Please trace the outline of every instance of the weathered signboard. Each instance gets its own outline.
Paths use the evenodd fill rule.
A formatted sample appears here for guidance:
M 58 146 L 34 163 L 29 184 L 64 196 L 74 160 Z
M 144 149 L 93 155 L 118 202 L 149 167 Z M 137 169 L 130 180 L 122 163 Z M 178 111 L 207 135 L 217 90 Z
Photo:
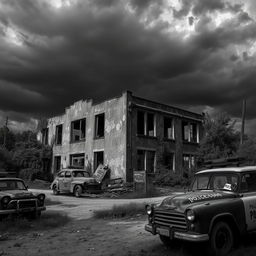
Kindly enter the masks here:
M 134 182 L 137 183 L 145 183 L 146 181 L 146 172 L 144 171 L 134 171 Z
M 99 165 L 94 174 L 93 175 L 93 176 L 98 183 L 101 183 L 104 178 L 109 170 L 109 168 L 107 166 Z

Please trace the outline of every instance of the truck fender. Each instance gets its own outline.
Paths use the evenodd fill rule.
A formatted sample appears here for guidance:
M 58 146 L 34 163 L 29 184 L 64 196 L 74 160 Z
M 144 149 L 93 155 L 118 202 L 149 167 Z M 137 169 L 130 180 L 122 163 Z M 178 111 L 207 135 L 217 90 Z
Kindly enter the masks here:
M 230 223 L 230 222 L 234 224 L 231 228 L 234 229 L 235 227 L 235 232 L 236 230 L 239 234 L 240 233 L 237 223 L 234 217 L 231 213 L 223 213 L 219 214 L 213 217 L 210 224 L 209 228 L 209 232 L 207 233 L 211 234 L 212 229 L 215 223 L 219 220 L 228 219 L 229 223 Z

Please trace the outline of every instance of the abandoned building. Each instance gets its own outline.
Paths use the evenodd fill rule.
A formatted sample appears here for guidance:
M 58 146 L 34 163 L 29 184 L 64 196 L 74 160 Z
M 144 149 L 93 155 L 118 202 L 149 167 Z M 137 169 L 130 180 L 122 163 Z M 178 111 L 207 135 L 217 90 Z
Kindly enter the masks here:
M 86 168 L 91 167 L 92 172 L 96 170 L 97 166 L 101 163 L 108 166 L 111 171 L 111 178 L 121 178 L 129 182 L 133 181 L 134 173 L 140 171 L 145 171 L 148 173 L 154 173 L 160 168 L 164 168 L 177 173 L 184 171 L 184 169 L 191 169 L 195 164 L 195 153 L 202 134 L 202 125 L 203 115 L 148 100 L 134 96 L 131 92 L 127 91 L 118 97 L 110 99 L 100 103 L 94 104 L 92 100 L 78 101 L 66 109 L 64 114 L 48 119 L 44 129 L 39 133 L 38 138 L 45 144 L 53 145 L 53 157 L 52 172 L 56 173 L 62 168 L 66 168 L 71 166 L 79 168 Z

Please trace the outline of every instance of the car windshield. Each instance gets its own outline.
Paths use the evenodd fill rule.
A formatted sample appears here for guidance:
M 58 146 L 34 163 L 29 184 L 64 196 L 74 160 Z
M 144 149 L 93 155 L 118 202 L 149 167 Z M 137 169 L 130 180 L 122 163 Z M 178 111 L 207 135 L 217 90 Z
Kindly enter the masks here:
M 1 180 L 0 183 L 0 191 L 13 190 L 26 190 L 26 188 L 23 182 L 18 180 Z
M 88 172 L 84 171 L 79 171 L 81 170 L 77 171 L 73 171 L 73 177 L 89 177 L 89 176 Z
M 237 191 L 238 185 L 238 175 L 234 173 L 206 173 L 204 174 L 200 174 L 195 176 L 194 180 L 192 183 L 191 190 L 220 190 L 233 191 L 233 192 Z

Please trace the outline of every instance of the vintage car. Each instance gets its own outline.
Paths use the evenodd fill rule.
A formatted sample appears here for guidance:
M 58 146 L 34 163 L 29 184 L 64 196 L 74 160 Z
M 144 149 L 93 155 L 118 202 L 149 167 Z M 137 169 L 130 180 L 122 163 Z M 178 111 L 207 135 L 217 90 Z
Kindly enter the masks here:
M 235 242 L 240 236 L 252 231 L 256 231 L 256 165 L 249 167 L 233 167 L 227 168 L 209 169 L 197 172 L 191 185 L 189 191 L 182 193 L 175 193 L 166 198 L 158 205 L 150 205 L 146 206 L 148 218 L 148 224 L 145 225 L 145 229 L 154 235 L 158 235 L 164 244 L 169 245 L 178 240 L 184 240 L 194 242 L 201 242 L 205 241 L 209 244 L 210 252 L 214 255 L 226 255 L 232 248 Z
M 44 204 L 45 198 L 45 194 L 41 193 L 37 194 L 31 192 L 27 190 L 27 187 L 22 179 L 14 178 L 0 178 L 0 220 L 10 215 L 14 216 L 15 215 L 20 215 L 20 214 L 28 216 L 32 218 L 35 218 L 41 215 L 41 211 L 47 210 Z
M 101 188 L 101 182 L 95 177 L 90 177 L 89 173 L 88 172 L 81 169 L 64 169 L 59 172 L 54 180 L 51 185 L 51 189 L 52 189 L 54 195 L 58 195 L 60 193 L 73 193 L 76 197 L 80 197 L 84 192 L 93 193 L 98 193 L 102 191 Z

